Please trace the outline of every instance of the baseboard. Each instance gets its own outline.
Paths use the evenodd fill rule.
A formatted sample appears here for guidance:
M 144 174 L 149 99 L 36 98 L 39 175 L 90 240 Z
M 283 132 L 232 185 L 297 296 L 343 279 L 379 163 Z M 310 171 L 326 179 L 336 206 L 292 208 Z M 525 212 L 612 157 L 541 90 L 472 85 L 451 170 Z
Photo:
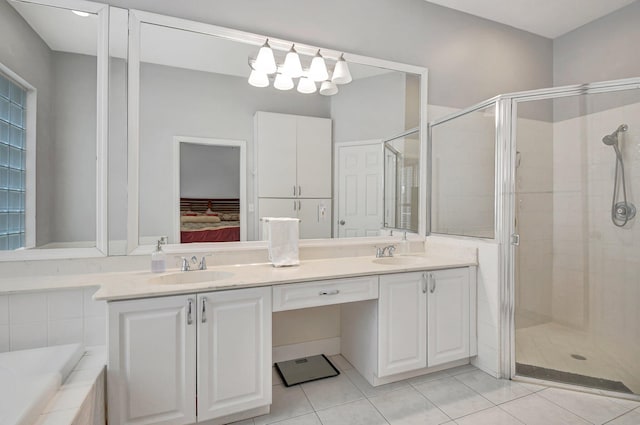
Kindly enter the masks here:
M 200 425 L 221 425 L 244 420 L 258 416 L 264 415 L 270 413 L 270 405 L 268 405 L 234 414 L 223 417 L 200 422 L 200 421 L 196 422 Z
M 340 344 L 340 337 L 334 337 L 325 339 L 317 340 L 294 344 L 273 347 L 273 363 L 305 357 L 313 355 L 324 354 L 329 356 L 340 354 L 341 349 Z
M 376 386 L 387 384 L 423 375 L 448 369 L 469 364 L 469 358 L 458 360 L 432 367 L 424 368 L 412 371 L 381 378 L 374 376 L 371 385 Z

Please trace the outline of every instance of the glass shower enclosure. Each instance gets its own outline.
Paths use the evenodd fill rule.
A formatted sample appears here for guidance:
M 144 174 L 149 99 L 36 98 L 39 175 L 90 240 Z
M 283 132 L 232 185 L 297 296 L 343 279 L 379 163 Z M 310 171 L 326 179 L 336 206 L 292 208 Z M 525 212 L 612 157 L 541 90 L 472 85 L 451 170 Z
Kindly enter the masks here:
M 503 377 L 556 382 L 632 398 L 640 395 L 640 226 L 636 208 L 640 204 L 640 78 L 538 90 L 502 95 L 430 124 L 430 166 L 434 187 L 431 202 L 431 233 L 444 233 L 493 239 L 500 245 L 501 373 Z M 492 161 L 481 155 L 469 155 L 458 149 L 458 155 L 445 154 L 451 143 L 461 146 L 482 144 L 487 151 L 487 139 L 491 139 L 495 148 Z M 460 203 L 454 184 L 449 191 L 438 179 L 468 179 L 473 174 L 479 197 L 462 191 L 466 199 Z M 453 202 L 463 211 L 452 217 L 448 210 Z M 486 213 L 490 199 L 496 211 L 489 220 Z M 493 178 L 492 193 L 486 188 L 486 177 Z M 482 127 L 477 123 L 488 120 L 494 125 Z

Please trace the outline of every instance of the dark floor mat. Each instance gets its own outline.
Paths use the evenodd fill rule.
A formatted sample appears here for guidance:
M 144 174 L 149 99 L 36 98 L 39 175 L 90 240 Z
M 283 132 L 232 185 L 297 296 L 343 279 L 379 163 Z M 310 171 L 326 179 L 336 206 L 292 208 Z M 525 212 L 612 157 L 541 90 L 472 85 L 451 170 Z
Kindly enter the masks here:
M 286 387 L 306 382 L 322 379 L 339 375 L 340 373 L 336 367 L 329 361 L 325 355 L 318 355 L 281 362 L 275 363 L 276 369 L 283 380 Z
M 516 363 L 516 374 L 522 376 L 551 381 L 593 388 L 610 391 L 632 394 L 634 393 L 620 381 L 615 381 L 556 370 L 544 368 L 536 366 Z

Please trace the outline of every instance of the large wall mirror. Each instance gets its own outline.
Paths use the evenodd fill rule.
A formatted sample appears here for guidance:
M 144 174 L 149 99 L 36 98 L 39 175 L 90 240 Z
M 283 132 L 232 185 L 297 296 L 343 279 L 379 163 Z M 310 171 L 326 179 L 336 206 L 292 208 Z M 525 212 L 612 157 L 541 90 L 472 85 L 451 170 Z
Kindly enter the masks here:
M 0 260 L 94 256 L 107 255 L 106 218 L 106 177 L 108 45 L 108 6 L 81 0 L 50 0 L 28 1 L 0 0 L 0 132 Z
M 424 68 L 369 58 L 296 43 L 295 47 L 305 70 L 319 50 L 329 68 L 329 79 L 341 55 L 346 61 L 353 81 L 337 85 L 337 94 L 315 85 L 316 93 L 304 94 L 295 89 L 299 79 L 294 77 L 291 91 L 274 88 L 275 76 L 249 84 L 253 63 L 266 37 L 147 12 L 130 11 L 129 52 L 129 158 L 128 252 L 147 252 L 159 238 L 166 237 L 170 244 L 197 242 L 253 241 L 261 239 L 261 216 L 291 216 L 301 218 L 300 238 L 379 236 L 386 226 L 424 233 L 424 223 L 419 223 L 425 209 L 416 193 L 424 173 L 418 164 L 426 143 L 426 72 Z M 394 145 L 398 163 L 393 183 L 397 190 L 385 203 L 385 156 Z M 293 42 L 269 38 L 277 64 L 282 64 Z M 413 179 L 404 179 L 402 172 L 410 168 L 416 173 Z M 393 222 L 389 221 L 384 209 L 393 211 Z M 397 202 L 414 203 L 404 207 L 389 204 Z

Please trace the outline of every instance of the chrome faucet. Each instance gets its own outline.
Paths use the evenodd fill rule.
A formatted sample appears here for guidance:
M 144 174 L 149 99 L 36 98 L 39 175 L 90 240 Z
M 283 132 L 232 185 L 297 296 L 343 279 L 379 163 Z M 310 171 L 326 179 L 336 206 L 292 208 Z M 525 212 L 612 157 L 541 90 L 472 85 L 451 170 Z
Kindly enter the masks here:
M 376 247 L 376 258 L 391 257 L 393 257 L 393 255 L 396 249 L 395 245 L 387 245 L 389 246 L 381 247 Z
M 181 257 L 181 271 L 203 270 L 207 270 L 206 258 L 207 257 L 203 255 L 200 261 L 198 263 L 198 258 L 194 255 L 189 259 L 186 257 Z M 193 264 L 193 269 L 192 267 Z

